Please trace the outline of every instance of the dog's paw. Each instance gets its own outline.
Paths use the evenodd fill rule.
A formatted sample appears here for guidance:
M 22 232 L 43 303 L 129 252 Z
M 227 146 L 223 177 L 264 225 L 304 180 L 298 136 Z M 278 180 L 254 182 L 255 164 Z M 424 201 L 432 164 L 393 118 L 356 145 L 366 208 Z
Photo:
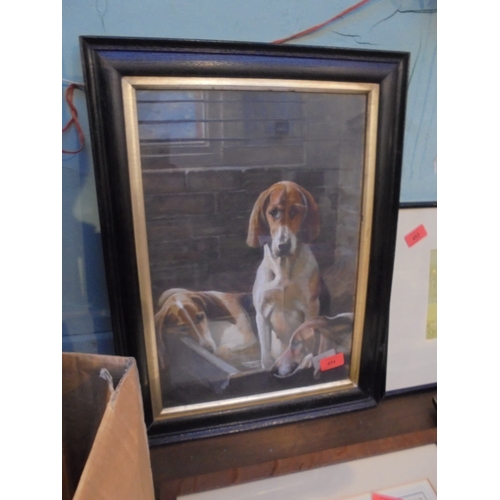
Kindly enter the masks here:
M 267 356 L 261 359 L 261 365 L 263 370 L 269 371 L 272 367 L 274 364 L 274 360 L 271 356 Z
M 297 369 L 302 369 L 309 368 L 313 366 L 313 355 L 314 354 L 310 353 L 305 356 L 304 357 L 300 363 Z

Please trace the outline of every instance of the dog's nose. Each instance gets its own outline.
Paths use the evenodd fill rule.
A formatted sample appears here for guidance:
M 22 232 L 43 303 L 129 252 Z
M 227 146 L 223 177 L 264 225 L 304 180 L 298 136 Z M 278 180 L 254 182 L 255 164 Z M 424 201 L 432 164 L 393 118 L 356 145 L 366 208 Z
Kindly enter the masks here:
M 278 249 L 281 255 L 284 255 L 289 253 L 291 249 L 291 242 L 289 241 L 285 241 L 287 242 L 279 243 L 278 245 Z
M 275 377 L 280 378 L 286 378 L 294 374 L 298 366 L 298 364 L 294 362 L 290 364 L 287 363 L 283 365 L 283 364 L 279 366 L 275 365 L 269 370 Z
M 278 378 L 283 378 L 282 374 L 279 372 L 281 371 L 279 366 L 273 365 L 269 370 L 269 372 L 273 375 Z
M 213 354 L 214 354 L 214 348 L 209 344 L 208 344 L 204 346 L 206 350 Z

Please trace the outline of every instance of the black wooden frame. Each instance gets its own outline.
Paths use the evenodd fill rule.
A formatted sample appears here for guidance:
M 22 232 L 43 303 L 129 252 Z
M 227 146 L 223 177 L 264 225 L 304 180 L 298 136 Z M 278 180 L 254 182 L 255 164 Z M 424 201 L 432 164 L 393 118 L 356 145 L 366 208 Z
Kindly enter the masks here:
M 298 420 L 314 418 L 375 405 L 384 395 L 387 352 L 389 307 L 399 198 L 409 57 L 408 53 L 246 43 L 99 37 L 80 37 L 89 115 L 108 288 L 116 350 L 117 354 L 133 356 L 137 359 L 142 387 L 146 421 L 152 445 L 264 427 Z M 320 395 L 296 402 L 276 403 L 184 419 L 173 424 L 153 421 L 144 336 L 133 227 L 121 83 L 122 76 L 190 76 L 289 79 L 373 83 L 380 84 L 380 96 L 372 235 L 360 373 L 358 387 L 327 396 Z

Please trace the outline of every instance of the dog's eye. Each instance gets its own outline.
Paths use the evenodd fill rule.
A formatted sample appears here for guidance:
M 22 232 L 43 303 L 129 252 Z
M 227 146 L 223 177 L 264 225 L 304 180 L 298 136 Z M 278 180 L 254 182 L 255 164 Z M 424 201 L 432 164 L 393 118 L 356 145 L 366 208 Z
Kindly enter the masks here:
M 197 324 L 201 323 L 204 320 L 205 314 L 200 312 L 195 315 L 195 323 Z
M 279 216 L 279 209 L 277 208 L 273 208 L 273 209 L 269 211 L 269 215 L 275 219 L 277 219 Z
M 291 344 L 292 349 L 297 350 L 299 350 L 302 346 L 302 342 L 297 340 L 293 340 Z
M 177 325 L 170 328 L 173 333 L 180 334 L 185 334 L 189 333 L 189 327 L 186 325 Z
M 293 206 L 290 208 L 289 215 L 290 219 L 292 219 L 296 217 L 300 212 L 300 209 L 297 207 Z

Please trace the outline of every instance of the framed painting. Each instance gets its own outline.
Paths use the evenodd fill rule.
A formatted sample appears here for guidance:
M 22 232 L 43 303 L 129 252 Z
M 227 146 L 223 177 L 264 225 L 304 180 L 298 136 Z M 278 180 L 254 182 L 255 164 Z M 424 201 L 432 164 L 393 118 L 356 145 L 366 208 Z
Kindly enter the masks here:
M 408 63 L 408 54 L 246 43 L 94 37 L 81 37 L 81 43 L 109 294 L 117 353 L 137 357 L 147 420 L 151 442 L 163 443 L 254 428 L 372 406 L 384 395 L 389 305 L 396 232 Z
M 392 287 L 392 296 L 389 317 L 389 333 L 386 382 L 386 394 L 395 394 L 435 386 L 437 382 L 437 203 L 401 204 L 399 213 Z

